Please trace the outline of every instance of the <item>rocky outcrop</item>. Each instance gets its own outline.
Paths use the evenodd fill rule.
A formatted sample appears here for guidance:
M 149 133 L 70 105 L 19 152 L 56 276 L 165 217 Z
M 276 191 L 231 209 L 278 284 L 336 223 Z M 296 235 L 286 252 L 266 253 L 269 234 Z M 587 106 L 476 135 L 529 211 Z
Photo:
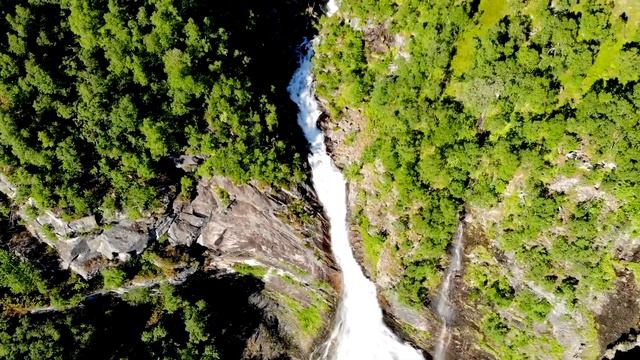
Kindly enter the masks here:
M 291 354 L 294 358 L 307 356 L 328 325 L 336 300 L 336 293 L 330 283 L 337 284 L 337 273 L 331 256 L 327 222 L 311 188 L 304 184 L 293 190 L 276 190 L 269 188 L 259 188 L 251 184 L 237 185 L 222 176 L 198 182 L 194 199 L 177 198 L 164 200 L 166 210 L 164 214 L 150 214 L 136 221 L 128 220 L 122 216 L 98 222 L 95 215 L 67 222 L 53 211 L 47 211 L 34 218 L 28 215 L 33 202 L 29 201 L 21 207 L 18 213 L 25 221 L 27 229 L 38 238 L 55 249 L 64 268 L 69 268 L 88 279 L 107 266 L 128 260 L 131 256 L 142 253 L 151 242 L 167 240 L 173 246 L 193 247 L 197 243 L 205 248 L 205 268 L 216 272 L 249 274 L 259 278 L 265 284 L 261 299 L 269 302 L 267 309 L 292 347 Z M 0 190 L 12 198 L 16 196 L 16 189 L 4 176 L 0 175 Z M 196 166 L 197 159 L 178 159 L 181 165 Z M 310 324 L 301 314 L 311 314 L 316 321 Z
M 54 211 L 48 210 L 34 216 L 31 209 L 36 205 L 32 199 L 28 199 L 25 203 L 19 205 L 18 215 L 23 219 L 29 232 L 56 250 L 60 257 L 62 267 L 70 269 L 87 279 L 92 277 L 109 264 L 109 260 L 127 261 L 132 255 L 141 253 L 146 247 L 151 237 L 150 232 L 162 218 L 152 216 L 136 221 L 127 220 L 122 217 L 99 224 L 94 214 L 83 218 L 67 221 Z M 4 175 L 0 173 L 0 191 L 15 202 L 17 194 L 17 189 Z
M 62 266 L 70 269 L 87 279 L 92 277 L 109 264 L 111 260 L 126 261 L 133 255 L 142 253 L 152 238 L 151 231 L 161 219 L 151 217 L 137 221 L 121 220 L 99 225 L 94 216 L 90 216 L 76 220 L 67 222 L 51 211 L 47 211 L 35 218 L 30 220 L 26 212 L 26 205 L 18 212 L 25 221 L 27 229 L 41 240 L 56 249 L 60 257 Z
M 208 249 L 207 267 L 230 272 L 249 272 L 262 279 L 265 284 L 265 290 L 275 305 L 270 305 L 270 312 L 278 318 L 283 333 L 288 334 L 300 349 L 298 356 L 306 357 L 328 324 L 336 295 L 330 284 L 337 276 L 330 253 L 330 246 L 327 234 L 327 223 L 310 187 L 303 186 L 294 191 L 275 191 L 257 188 L 250 185 L 236 185 L 221 176 L 198 183 L 196 198 L 191 201 L 178 200 L 174 204 L 174 213 L 170 221 L 163 225 L 169 240 L 175 244 L 189 244 L 196 242 Z M 323 323 L 305 324 L 299 313 L 304 310 L 315 313 Z
M 626 334 L 621 337 L 613 344 L 607 349 L 603 356 L 602 360 L 627 359 L 635 359 L 640 352 L 640 337 L 637 331 L 633 330 Z

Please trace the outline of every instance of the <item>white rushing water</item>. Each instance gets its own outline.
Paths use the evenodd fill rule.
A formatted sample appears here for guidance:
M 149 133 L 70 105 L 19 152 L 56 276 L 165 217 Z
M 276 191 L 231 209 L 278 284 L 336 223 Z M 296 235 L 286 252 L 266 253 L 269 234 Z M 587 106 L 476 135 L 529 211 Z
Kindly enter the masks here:
M 313 83 L 311 73 L 311 60 L 313 53 L 310 43 L 305 43 L 306 52 L 288 87 L 291 98 L 299 106 L 298 123 L 302 128 L 311 148 L 311 153 L 308 160 L 312 168 L 313 184 L 330 222 L 330 233 L 333 253 L 343 275 L 343 293 L 336 317 L 335 325 L 325 346 L 318 350 L 316 355 L 323 359 L 350 360 L 418 360 L 424 359 L 418 351 L 409 345 L 403 343 L 384 324 L 382 311 L 378 303 L 374 284 L 365 277 L 353 255 L 348 236 L 346 193 L 346 182 L 342 175 L 326 152 L 323 133 L 317 128 L 317 121 L 321 113 L 313 91 Z
M 442 327 L 440 333 L 436 346 L 434 360 L 446 360 L 446 353 L 451 339 L 450 326 L 454 318 L 455 310 L 450 301 L 451 286 L 455 276 L 462 270 L 463 226 L 461 221 L 454 236 L 453 243 L 453 252 L 450 264 L 441 287 L 436 307 L 436 311 L 442 323 Z
M 331 16 L 337 12 L 339 8 L 337 3 L 336 0 L 329 0 L 326 5 L 326 14 L 329 16 Z

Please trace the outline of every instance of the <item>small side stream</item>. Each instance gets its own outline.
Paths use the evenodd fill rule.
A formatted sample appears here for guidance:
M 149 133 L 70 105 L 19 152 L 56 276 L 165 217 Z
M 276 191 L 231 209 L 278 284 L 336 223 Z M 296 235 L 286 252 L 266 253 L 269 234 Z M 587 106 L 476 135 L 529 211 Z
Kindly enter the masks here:
M 462 269 L 462 251 L 464 246 L 463 239 L 463 235 L 464 229 L 463 224 L 461 221 L 454 236 L 453 243 L 452 257 L 440 290 L 436 307 L 436 312 L 442 323 L 441 329 L 436 346 L 434 356 L 434 360 L 446 360 L 448 347 L 451 340 L 451 334 L 450 327 L 455 317 L 455 309 L 450 299 L 451 287 L 455 277 Z

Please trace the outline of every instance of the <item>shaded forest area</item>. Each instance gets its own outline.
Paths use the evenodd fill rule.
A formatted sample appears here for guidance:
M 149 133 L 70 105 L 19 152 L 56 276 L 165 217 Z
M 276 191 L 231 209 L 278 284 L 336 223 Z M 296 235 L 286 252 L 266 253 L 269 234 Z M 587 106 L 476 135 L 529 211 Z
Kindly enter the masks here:
M 276 354 L 288 348 L 289 342 L 281 337 L 276 319 L 268 315 L 261 301 L 264 282 L 252 276 L 198 272 L 180 284 L 174 286 L 164 279 L 171 276 L 172 268 L 187 262 L 199 269 L 198 259 L 202 259 L 202 249 L 166 249 L 157 244 L 142 256 L 120 267 L 103 270 L 102 276 L 87 281 L 67 270 L 60 270 L 59 260 L 51 249 L 31 236 L 21 225 L 11 221 L 5 199 L 0 204 L 0 322 L 0 359 L 156 359 L 160 358 L 181 359 L 237 359 L 246 356 L 247 346 L 252 343 L 261 344 L 255 338 L 258 331 Z
M 142 1 L 23 0 L 1 2 L 0 7 L 0 126 L 0 169 L 19 189 L 19 201 L 33 198 L 39 209 L 56 209 L 69 218 L 95 212 L 109 218 L 122 210 L 131 218 L 158 209 L 160 196 L 170 191 L 190 193 L 195 179 L 175 168 L 173 160 L 184 153 L 204 157 L 196 176 L 225 175 L 237 182 L 256 181 L 264 185 L 288 186 L 303 179 L 303 141 L 295 122 L 295 111 L 286 94 L 286 84 L 296 66 L 295 50 L 302 38 L 311 34 L 318 5 L 304 1 L 243 1 L 223 2 L 155 0 Z

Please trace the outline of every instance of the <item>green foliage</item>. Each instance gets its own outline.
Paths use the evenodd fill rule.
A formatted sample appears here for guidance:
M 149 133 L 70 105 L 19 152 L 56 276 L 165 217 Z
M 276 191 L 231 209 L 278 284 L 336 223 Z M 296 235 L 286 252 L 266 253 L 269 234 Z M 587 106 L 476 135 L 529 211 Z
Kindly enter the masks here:
M 306 207 L 306 202 L 300 199 L 296 199 L 292 201 L 287 205 L 287 214 L 291 217 L 295 224 L 300 225 L 308 224 L 313 222 L 313 216 Z
M 556 339 L 550 335 L 546 334 L 537 337 L 531 334 L 531 330 L 525 331 L 516 327 L 511 327 L 501 315 L 492 314 L 485 317 L 482 322 L 483 329 L 486 337 L 483 340 L 485 346 L 490 346 L 491 351 L 496 352 L 504 359 L 518 359 L 526 357 L 530 354 L 544 352 L 550 359 L 562 359 L 563 355 L 563 349 Z
M 309 335 L 313 335 L 320 331 L 322 327 L 323 323 L 322 319 L 322 315 L 318 309 L 313 306 L 308 306 L 297 312 L 297 317 L 302 329 Z
M 232 205 L 233 201 L 229 192 L 224 189 L 224 188 L 217 186 L 216 186 L 214 190 L 218 201 L 219 201 L 221 209 L 226 209 L 230 206 Z
M 132 305 L 139 305 L 147 303 L 152 295 L 149 289 L 145 288 L 136 288 L 127 292 L 123 295 L 123 299 L 128 303 Z
M 369 233 L 369 226 L 370 228 L 369 220 L 360 213 L 356 218 L 359 223 L 359 227 L 365 258 L 369 267 L 372 271 L 373 276 L 375 276 L 381 252 L 385 242 L 385 238 L 382 236 L 377 234 L 373 235 Z
M 57 345 L 62 336 L 60 326 L 50 321 L 44 323 L 35 328 L 28 318 L 23 318 L 15 328 L 9 333 L 7 332 L 10 327 L 8 323 L 3 321 L 0 331 L 0 357 L 7 358 L 46 359 L 62 359 L 65 350 Z
M 284 298 L 287 308 L 293 312 L 300 327 L 307 336 L 316 336 L 321 329 L 324 323 L 323 320 L 323 315 L 328 309 L 326 304 L 319 298 L 309 305 L 302 304 L 293 298 L 285 295 Z
M 547 300 L 536 297 L 533 293 L 529 292 L 520 293 L 516 299 L 518 310 L 527 315 L 527 318 L 537 322 L 545 320 L 547 316 L 551 310 L 551 306 Z
M 45 224 L 42 228 L 42 232 L 47 240 L 52 241 L 56 241 L 59 239 L 58 238 L 54 231 L 53 226 L 49 224 Z
M 189 176 L 183 176 L 180 181 L 181 188 L 180 192 L 180 196 L 185 199 L 191 199 L 192 195 L 194 194 L 195 188 L 195 182 L 193 178 Z
M 115 289 L 123 286 L 127 279 L 127 274 L 121 269 L 116 267 L 107 268 L 102 271 L 103 285 L 106 289 Z
M 248 78 L 260 73 L 261 62 L 253 62 L 250 54 L 265 55 L 253 49 L 253 42 L 243 39 L 248 34 L 266 35 L 260 28 L 272 21 L 263 15 L 255 16 L 249 21 L 233 20 L 234 6 L 225 6 L 217 10 L 202 6 L 201 2 L 157 1 L 148 0 L 140 2 L 68 0 L 58 2 L 22 0 L 1 5 L 0 26 L 6 34 L 0 54 L 0 165 L 20 191 L 23 198 L 32 197 L 40 209 L 57 208 L 72 218 L 100 210 L 107 216 L 120 209 L 133 218 L 157 209 L 159 191 L 179 182 L 181 175 L 171 164 L 170 158 L 185 153 L 199 154 L 207 159 L 199 172 L 200 176 L 225 175 L 238 182 L 253 180 L 263 184 L 287 186 L 303 179 L 300 156 L 291 144 L 295 143 L 287 125 L 279 122 L 284 106 L 282 94 L 286 89 L 275 90 L 273 75 L 289 69 L 284 64 L 269 74 Z M 269 43 L 275 52 L 290 50 L 287 42 Z
M 553 305 L 550 298 L 576 308 L 586 319 L 593 315 L 582 305 L 614 289 L 621 265 L 612 244 L 622 232 L 636 238 L 640 231 L 637 116 L 640 106 L 638 85 L 640 8 L 633 2 L 513 0 L 449 1 L 374 1 L 342 0 L 340 14 L 320 22 L 322 39 L 316 46 L 315 69 L 317 94 L 326 101 L 332 119 L 341 119 L 346 109 L 362 114 L 361 132 L 346 135 L 350 143 L 367 144 L 361 155 L 347 166 L 349 178 L 365 189 L 358 199 L 365 211 L 355 222 L 361 228 L 368 267 L 376 268 L 376 256 L 385 238 L 392 239 L 401 265 L 399 282 L 394 290 L 406 304 L 423 307 L 433 300 L 448 262 L 446 250 L 463 210 L 470 212 L 473 235 L 468 253 L 480 252 L 477 243 L 486 240 L 491 244 L 482 261 L 465 269 L 465 281 L 470 285 L 470 300 L 486 318 L 480 329 L 488 349 L 498 358 L 518 359 L 542 353 L 561 358 L 561 348 L 549 334 L 533 336 L 532 323 L 542 327 Z M 590 325 L 579 330 L 583 343 L 592 344 L 591 334 L 598 330 Z M 497 310 L 516 314 L 524 325 L 496 315 Z M 566 190 L 554 190 L 563 179 L 576 182 Z M 596 345 L 585 350 L 585 354 L 598 351 Z
M 68 309 L 64 313 L 54 314 L 45 313 L 38 316 L 24 316 L 19 318 L 2 314 L 0 325 L 0 358 L 41 359 L 77 359 L 93 357 L 108 353 L 120 358 L 144 357 L 149 358 L 220 359 L 211 331 L 216 331 L 209 319 L 210 313 L 204 300 L 187 300 L 177 294 L 177 289 L 165 284 L 161 288 L 161 296 L 147 289 L 136 289 L 122 295 L 126 302 L 119 301 L 117 297 L 87 302 L 82 307 Z M 167 301 L 178 305 L 174 308 L 164 302 Z M 173 312 L 162 312 L 163 309 L 173 308 Z M 170 300 L 163 293 L 172 292 Z
M 266 275 L 267 271 L 266 267 L 260 266 L 254 266 L 242 263 L 238 263 L 233 266 L 234 271 L 242 275 L 252 276 L 261 279 Z
M 36 267 L 18 258 L 10 252 L 0 248 L 0 286 L 8 289 L 15 294 L 26 294 L 35 292 L 46 293 L 47 289 L 47 285 L 42 277 Z
M 182 299 L 175 293 L 173 288 L 169 285 L 164 283 L 160 287 L 160 294 L 163 306 L 166 311 L 171 314 L 177 311 L 181 307 L 182 303 Z

